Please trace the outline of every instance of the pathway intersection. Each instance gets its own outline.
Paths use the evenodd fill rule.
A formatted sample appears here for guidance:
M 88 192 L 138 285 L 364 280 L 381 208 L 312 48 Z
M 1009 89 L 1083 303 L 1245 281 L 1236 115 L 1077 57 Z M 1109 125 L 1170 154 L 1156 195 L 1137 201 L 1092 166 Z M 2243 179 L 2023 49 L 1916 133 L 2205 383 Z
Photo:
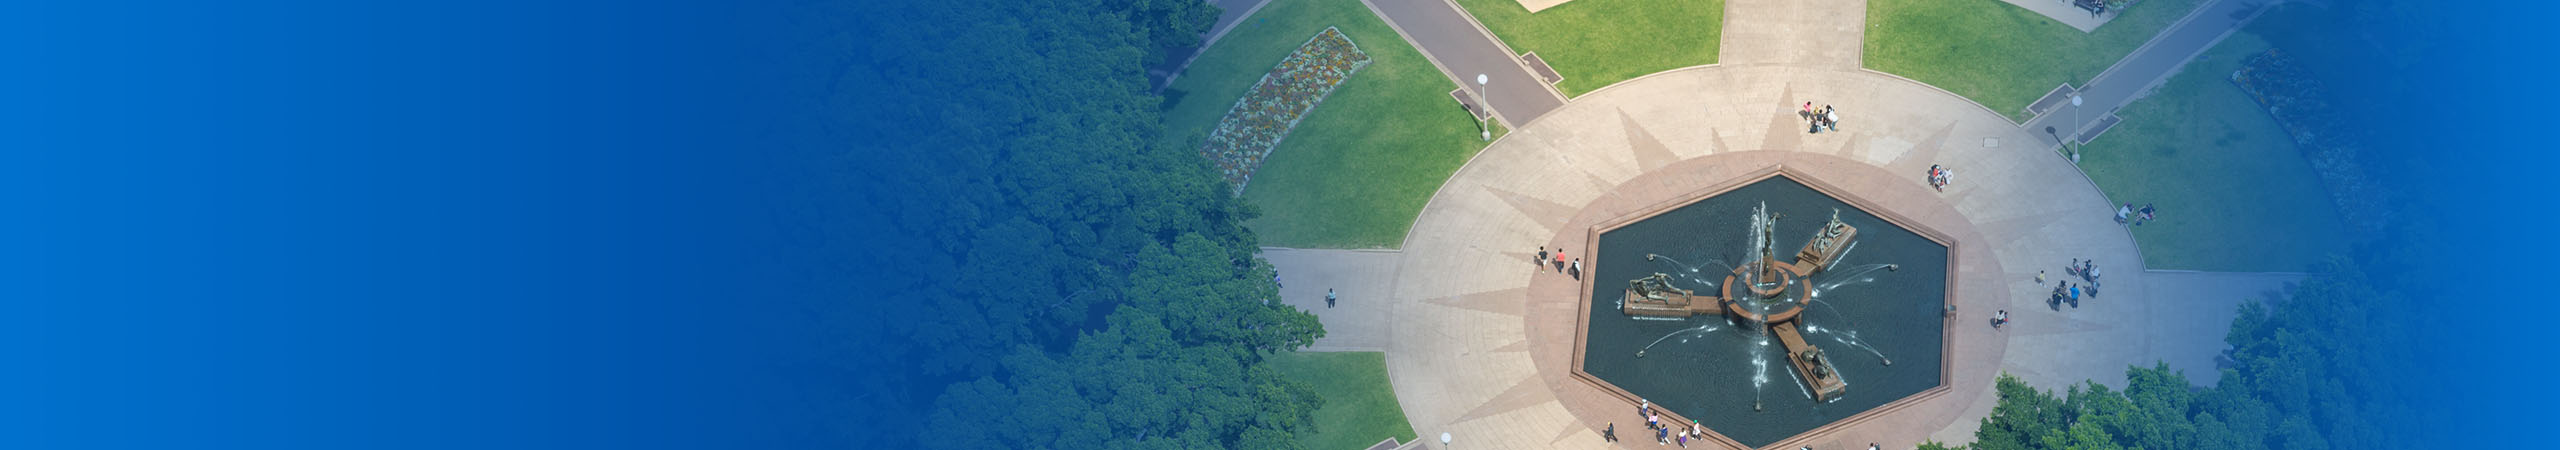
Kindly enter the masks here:
M 2055 154 L 2037 119 L 2026 126 L 1945 90 L 1858 67 L 1865 3 L 1861 0 L 1728 0 L 1722 64 L 1678 69 L 1640 77 L 1537 110 L 1493 98 L 1515 129 L 1480 153 L 1442 184 L 1395 251 L 1266 249 L 1265 256 L 1284 274 L 1283 300 L 1318 314 L 1329 332 L 1311 351 L 1384 350 L 1392 387 L 1408 419 L 1422 435 L 1453 434 L 1456 448 L 1619 448 L 1598 436 L 1612 422 L 1641 431 L 1632 403 L 1569 375 L 1582 282 L 1531 265 L 1538 246 L 1581 253 L 1593 224 L 1781 165 L 1954 238 L 1957 316 L 1951 323 L 1948 389 L 1873 415 L 1817 430 L 1768 448 L 1848 448 L 1872 441 L 1904 449 L 1923 440 L 1965 444 L 1997 399 L 1990 387 L 1998 373 L 2011 373 L 2040 388 L 2057 389 L 2086 380 L 2122 387 L 2127 366 L 2167 362 L 2198 383 L 2214 383 L 2222 336 L 2240 303 L 2284 290 L 2302 275 L 2148 271 L 2128 230 L 2113 222 L 2111 201 L 2083 174 Z M 1482 39 L 1500 45 L 1446 0 L 1365 0 L 1443 68 L 1466 33 L 1416 33 L 1416 23 L 1450 24 L 1426 3 L 1443 4 Z M 2101 87 L 2168 77 L 2175 65 L 2157 70 L 2147 55 L 2192 55 L 2246 19 L 2237 16 L 2201 44 L 2187 40 L 2195 15 L 2091 85 L 2090 100 L 2131 101 L 2096 97 Z M 2105 297 L 2053 309 L 2043 301 L 2051 286 L 2032 280 L 2039 269 L 2058 280 L 2065 262 L 2094 257 L 2108 272 Z M 1807 102 L 1836 105 L 1844 114 L 1839 131 L 1808 135 L 1796 109 Z M 1930 189 L 1923 178 L 1934 163 L 1963 173 L 1942 193 Z M 2013 323 L 2003 331 L 1986 326 L 1990 314 L 2008 309 Z M 1330 286 L 1344 299 L 1330 309 L 1322 297 Z M 2207 14 L 2240 0 L 2217 0 L 2196 13 Z

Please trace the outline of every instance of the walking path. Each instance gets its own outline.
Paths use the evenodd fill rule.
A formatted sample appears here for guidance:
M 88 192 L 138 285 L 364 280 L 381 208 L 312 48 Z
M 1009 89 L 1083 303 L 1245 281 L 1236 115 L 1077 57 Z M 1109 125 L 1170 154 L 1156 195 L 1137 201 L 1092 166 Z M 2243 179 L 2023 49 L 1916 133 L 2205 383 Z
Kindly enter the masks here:
M 1306 351 L 1383 351 L 1387 348 L 1390 302 L 1386 301 L 1402 255 L 1397 251 L 1264 248 L 1262 256 L 1276 268 L 1282 279 L 1281 295 L 1285 303 L 1316 314 L 1326 330 L 1325 336 L 1315 341 Z M 1324 303 L 1327 288 L 1334 289 L 1338 300 L 1331 308 Z
M 2189 61 L 2244 25 L 2272 4 L 2272 0 L 2215 0 L 2200 7 L 2079 88 L 2084 104 L 2074 107 L 2064 100 L 2022 126 L 2041 134 L 2046 127 L 2056 127 L 2060 136 L 2076 136 L 2075 131 L 2087 129 L 2121 107 L 2139 98 L 2152 88 L 2175 74 Z
M 1515 129 L 1530 123 L 1562 105 L 1566 97 L 1538 77 L 1517 59 L 1517 55 L 1450 0 L 1361 0 L 1455 83 L 1470 91 L 1476 91 L 1475 77 L 1482 73 L 1489 78 L 1487 97 L 1496 118 Z
M 1775 65 L 1843 70 L 1855 70 L 1861 66 L 1866 0 L 1828 0 L 1760 1 L 1736 0 L 1727 2 L 1720 48 L 1720 64 L 1730 66 Z
M 1538 246 L 1583 253 L 1593 225 L 1781 164 L 1954 239 L 1958 264 L 1946 391 L 1923 394 L 1896 410 L 1840 424 L 1771 447 L 1847 448 L 1869 441 L 1904 447 L 1926 440 L 1965 444 L 1997 401 L 1991 386 L 1998 373 L 2011 373 L 2040 388 L 2057 389 L 2089 380 L 2122 387 L 2126 368 L 2167 362 L 2199 384 L 2215 383 L 2223 335 L 2241 302 L 2288 289 L 2302 274 L 2214 273 L 2146 270 L 2130 233 L 2112 220 L 2112 203 L 2068 162 L 2037 151 L 2047 139 L 2035 121 L 2025 128 L 1972 101 L 1924 84 L 1857 67 L 1865 3 L 1861 0 L 1728 0 L 1724 63 L 1649 74 L 1531 112 L 1495 91 L 1495 107 L 1520 125 L 1452 174 L 1425 206 L 1398 251 L 1264 249 L 1284 278 L 1283 301 L 1317 313 L 1328 332 L 1310 351 L 1383 350 L 1397 400 L 1422 436 L 1449 432 L 1463 448 L 1651 448 L 1637 439 L 1605 443 L 1597 432 L 1615 421 L 1634 429 L 1633 403 L 1571 376 L 1576 316 L 1588 284 L 1530 265 Z M 2245 20 L 2237 0 L 2217 0 L 2091 83 L 2088 107 L 2113 109 L 2177 67 L 2155 55 L 2191 56 Z M 1438 61 L 1491 41 L 1446 0 L 1367 0 L 1373 9 Z M 2107 273 L 2104 294 L 2070 306 L 2047 306 L 2045 296 L 2073 258 L 2094 258 Z M 1809 134 L 1795 111 L 1805 101 L 1837 105 L 1845 114 L 1837 132 Z M 1932 163 L 1963 172 L 1944 193 L 1929 189 L 1923 178 Z M 1526 80 L 1528 74 L 1505 56 L 1473 61 L 1474 66 Z M 1994 330 L 1985 322 L 1998 310 L 2009 310 L 2012 325 Z M 1327 286 L 1341 294 L 1341 304 L 1326 309 L 1322 299 Z
M 2085 33 L 2093 32 L 2097 28 L 2121 14 L 2092 15 L 2088 10 L 2073 5 L 2071 0 L 2002 0 L 2005 2 L 2065 24 Z

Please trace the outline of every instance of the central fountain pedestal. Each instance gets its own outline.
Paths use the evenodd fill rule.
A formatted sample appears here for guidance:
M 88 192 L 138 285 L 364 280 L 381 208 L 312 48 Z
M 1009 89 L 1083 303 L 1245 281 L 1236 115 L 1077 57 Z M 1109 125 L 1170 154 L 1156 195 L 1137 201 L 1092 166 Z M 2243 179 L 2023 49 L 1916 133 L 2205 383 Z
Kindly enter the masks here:
M 1737 318 L 1751 322 L 1772 323 L 1792 321 L 1804 311 L 1805 299 L 1810 299 L 1810 285 L 1797 280 L 1807 275 L 1791 264 L 1770 264 L 1773 271 L 1778 274 L 1776 281 L 1754 286 L 1745 286 L 1743 292 L 1737 293 L 1735 287 L 1740 281 L 1748 267 L 1738 268 L 1720 283 L 1724 311 Z M 1746 301 L 1760 303 L 1757 307 L 1741 303 Z M 1795 291 L 1792 296 L 1786 292 L 1791 289 Z

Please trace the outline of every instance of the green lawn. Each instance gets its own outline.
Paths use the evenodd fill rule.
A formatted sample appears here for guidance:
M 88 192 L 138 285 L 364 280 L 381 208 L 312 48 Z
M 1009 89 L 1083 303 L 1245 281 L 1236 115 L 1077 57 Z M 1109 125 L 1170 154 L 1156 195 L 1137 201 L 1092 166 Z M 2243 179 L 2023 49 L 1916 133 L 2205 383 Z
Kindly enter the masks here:
M 1406 419 L 1390 387 L 1381 352 L 1293 352 L 1274 355 L 1268 363 L 1285 376 L 1309 384 L 1323 398 L 1324 404 L 1315 414 L 1316 431 L 1298 436 L 1305 449 L 1361 449 L 1391 436 L 1406 443 L 1418 437 Z
M 2144 0 L 2092 33 L 2085 33 L 2035 13 L 1997 0 L 1869 0 L 1863 55 L 1864 67 L 1914 79 L 1961 95 L 2020 121 L 2031 117 L 2022 110 L 2063 82 L 2081 84 L 2100 73 L 2174 21 L 2193 11 L 2203 0 Z
M 2320 180 L 2279 126 L 2227 78 L 2246 56 L 2268 49 L 2268 42 L 2254 33 L 2260 24 L 2290 20 L 2291 13 L 2281 8 L 2262 17 L 2247 30 L 2233 34 L 2148 96 L 2123 109 L 2124 123 L 2086 146 L 2082 166 L 2105 193 L 2119 203 L 2155 203 L 2161 209 L 2159 221 L 2133 228 L 2149 268 L 2221 271 L 2303 271 L 2328 254 L 2347 252 L 2349 236 Z
M 1630 78 L 1681 67 L 1716 63 L 1723 13 L 1723 0 L 1575 0 L 1532 14 L 1514 0 L 1456 0 L 1515 52 L 1534 52 L 1566 79 L 1557 86 L 1571 98 Z
M 1273 152 L 1242 194 L 1245 200 L 1259 208 L 1264 216 L 1248 222 L 1264 245 L 1307 248 L 1369 248 L 1398 246 L 1419 210 L 1443 181 L 1484 146 L 1477 123 L 1447 93 L 1457 87 L 1357 0 L 1273 0 L 1202 54 L 1166 91 L 1166 138 L 1174 145 L 1197 148 L 1214 125 L 1259 77 L 1294 49 L 1327 26 L 1338 27 L 1374 60 L 1371 65 L 1356 73 L 1309 114 Z

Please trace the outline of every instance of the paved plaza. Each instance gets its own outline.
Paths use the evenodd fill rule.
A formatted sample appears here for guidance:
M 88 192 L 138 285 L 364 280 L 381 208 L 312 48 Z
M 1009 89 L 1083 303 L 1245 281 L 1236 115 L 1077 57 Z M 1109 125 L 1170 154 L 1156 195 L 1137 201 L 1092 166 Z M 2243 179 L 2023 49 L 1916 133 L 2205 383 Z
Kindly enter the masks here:
M 1863 0 L 1728 0 L 1722 64 L 1678 69 L 1628 80 L 1531 114 L 1512 115 L 1516 129 L 1477 155 L 1442 184 L 1394 251 L 1266 249 L 1264 255 L 1282 272 L 1284 301 L 1317 313 L 1329 332 L 1311 351 L 1384 351 L 1392 386 L 1411 424 L 1424 437 L 1452 433 L 1454 449 L 1647 448 L 1635 404 L 1571 376 L 1580 282 L 1530 263 L 1541 245 L 1587 258 L 1586 237 L 1597 222 L 1688 198 L 1701 190 L 1781 165 L 1952 237 L 1957 258 L 1947 389 L 1767 447 L 1861 448 L 1869 441 L 1904 449 L 1924 440 L 1965 444 L 1997 400 L 1990 387 L 2001 372 L 2051 390 L 2090 380 L 2123 387 L 2127 367 L 2167 362 L 2198 383 L 2213 383 L 2223 339 L 2239 303 L 2284 291 L 2302 274 L 2148 271 L 2129 231 L 2112 220 L 2113 202 L 2054 148 L 2053 138 L 1962 97 L 1908 79 L 1859 68 Z M 2073 259 L 2094 259 L 2106 273 L 2103 294 L 2072 305 L 2049 306 L 2046 295 Z M 1798 109 L 1806 102 L 1840 109 L 1839 130 L 1810 134 Z M 1940 193 L 1924 181 L 1932 164 L 1955 169 L 1952 184 Z M 1446 0 L 1368 0 L 1382 16 L 1411 28 L 1390 6 Z M 1612 445 L 1598 434 L 1613 421 L 1629 439 Z M 2003 309 L 2013 324 L 1994 330 L 1987 320 Z M 1341 294 L 1342 303 L 1327 309 L 1322 297 L 1329 286 Z M 1408 30 L 1406 37 L 1430 54 L 1440 49 Z

